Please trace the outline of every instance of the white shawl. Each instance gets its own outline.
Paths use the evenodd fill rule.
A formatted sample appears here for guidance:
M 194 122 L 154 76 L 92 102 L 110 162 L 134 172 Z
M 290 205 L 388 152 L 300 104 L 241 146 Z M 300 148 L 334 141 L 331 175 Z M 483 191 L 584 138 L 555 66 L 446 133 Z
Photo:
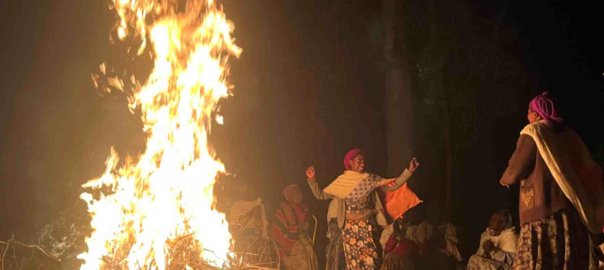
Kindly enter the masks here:
M 521 132 L 521 135 L 528 135 L 534 140 L 541 156 L 545 162 L 553 177 L 565 195 L 574 206 L 580 215 L 583 222 L 592 233 L 601 233 L 604 226 L 604 187 L 602 175 L 602 169 L 598 164 L 593 161 L 587 148 L 580 138 L 576 133 L 569 129 L 559 134 L 554 133 L 553 129 L 548 127 L 546 122 L 540 121 L 526 126 Z
M 363 179 L 369 177 L 369 173 L 361 173 L 353 171 L 347 170 L 339 176 L 329 185 L 324 189 L 324 192 L 334 196 L 340 199 L 345 199 Z

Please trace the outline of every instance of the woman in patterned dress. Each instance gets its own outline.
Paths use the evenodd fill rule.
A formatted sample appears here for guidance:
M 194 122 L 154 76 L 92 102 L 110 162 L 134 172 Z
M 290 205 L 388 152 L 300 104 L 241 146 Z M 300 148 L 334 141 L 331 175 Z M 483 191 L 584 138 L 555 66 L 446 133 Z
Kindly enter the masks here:
M 346 155 L 344 159 L 345 172 L 322 191 L 339 202 L 336 210 L 338 222 L 342 228 L 342 235 L 345 259 L 347 269 L 364 270 L 379 269 L 381 249 L 376 238 L 379 229 L 378 224 L 386 226 L 386 217 L 380 201 L 375 191 L 379 189 L 386 191 L 398 189 L 406 182 L 420 164 L 415 157 L 411 160 L 408 168 L 398 178 L 384 179 L 377 175 L 364 172 L 364 155 L 360 149 L 352 149 Z M 308 181 L 314 181 L 314 170 L 311 178 L 310 176 Z

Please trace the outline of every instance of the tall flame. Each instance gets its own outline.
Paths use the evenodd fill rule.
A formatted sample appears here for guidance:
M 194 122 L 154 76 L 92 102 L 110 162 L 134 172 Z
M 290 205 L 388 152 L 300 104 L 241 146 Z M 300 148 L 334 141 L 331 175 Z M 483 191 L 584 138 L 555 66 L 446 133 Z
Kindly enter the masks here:
M 140 42 L 139 56 L 149 49 L 155 65 L 143 86 L 135 82 L 129 102 L 130 108 L 140 108 L 146 139 L 146 150 L 136 158 L 128 158 L 120 164 L 117 153 L 112 149 L 103 175 L 84 184 L 86 191 L 79 196 L 87 203 L 91 219 L 92 234 L 86 239 L 88 250 L 78 256 L 85 261 L 80 269 L 165 269 L 171 264 L 170 243 L 184 236 L 191 237 L 203 260 L 216 267 L 223 267 L 230 253 L 231 239 L 224 215 L 214 210 L 213 189 L 217 175 L 224 171 L 224 165 L 216 159 L 208 139 L 213 114 L 219 100 L 228 96 L 228 87 L 225 80 L 228 71 L 227 60 L 230 55 L 238 56 L 242 50 L 233 43 L 231 36 L 233 26 L 213 0 L 188 0 L 183 8 L 183 0 L 113 0 L 113 7 L 119 16 L 117 35 L 122 40 L 129 36 Z M 124 84 L 121 78 L 110 78 L 107 83 L 122 90 Z M 106 70 L 102 64 L 101 73 Z

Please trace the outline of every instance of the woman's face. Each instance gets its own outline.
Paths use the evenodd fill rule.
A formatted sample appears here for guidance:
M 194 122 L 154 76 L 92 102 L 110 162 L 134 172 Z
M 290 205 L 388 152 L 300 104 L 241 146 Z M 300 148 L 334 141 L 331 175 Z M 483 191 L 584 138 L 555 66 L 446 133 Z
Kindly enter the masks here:
M 504 216 L 496 213 L 491 216 L 489 224 L 489 227 L 491 235 L 496 236 L 500 234 L 507 224 L 506 224 Z
M 539 121 L 540 119 L 537 113 L 533 111 L 529 108 L 527 114 L 527 119 L 529 123 L 533 123 Z
M 365 167 L 364 160 L 364 156 L 361 154 L 357 154 L 350 162 L 350 170 L 355 171 L 361 173 L 364 171 L 364 165 Z

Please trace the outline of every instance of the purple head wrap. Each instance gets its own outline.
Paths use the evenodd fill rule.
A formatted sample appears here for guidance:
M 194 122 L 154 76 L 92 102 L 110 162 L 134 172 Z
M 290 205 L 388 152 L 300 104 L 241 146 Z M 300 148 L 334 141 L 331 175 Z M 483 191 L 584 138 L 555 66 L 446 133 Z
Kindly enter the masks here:
M 363 150 L 356 148 L 349 150 L 346 154 L 343 161 L 344 167 L 346 170 L 350 170 L 351 169 L 350 165 L 350 161 L 357 155 L 363 152 L 361 151 Z
M 538 114 L 542 119 L 552 121 L 558 123 L 564 122 L 563 120 L 558 114 L 558 110 L 554 102 L 549 95 L 548 92 L 543 92 L 535 97 L 530 101 L 529 106 L 530 110 Z

